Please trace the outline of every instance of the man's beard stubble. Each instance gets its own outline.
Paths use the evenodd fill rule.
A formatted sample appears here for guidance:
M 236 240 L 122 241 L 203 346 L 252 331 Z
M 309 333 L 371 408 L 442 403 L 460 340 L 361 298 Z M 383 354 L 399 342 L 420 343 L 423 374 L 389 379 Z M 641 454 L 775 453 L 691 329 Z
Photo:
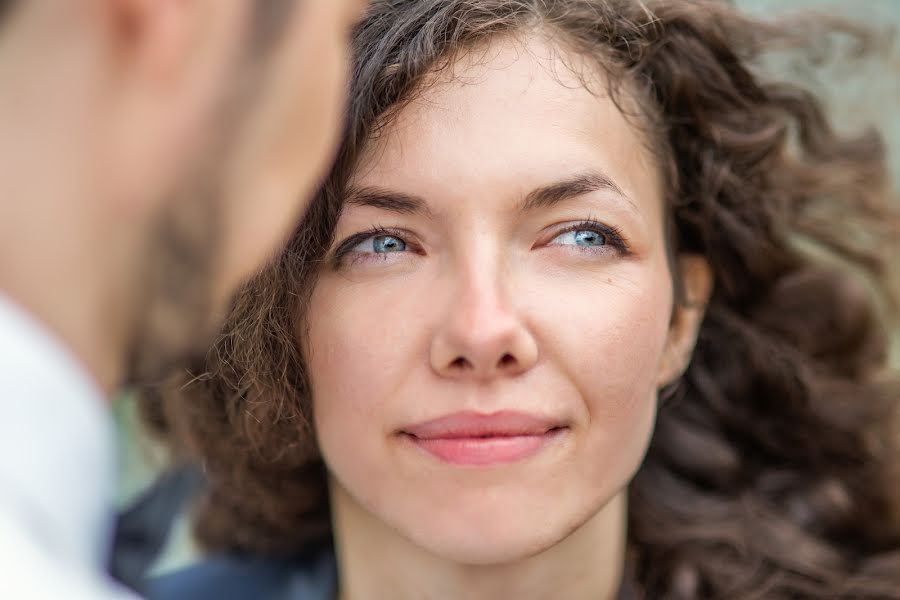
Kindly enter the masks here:
M 218 198 L 219 178 L 199 173 L 186 178 L 181 192 L 168 204 L 171 208 L 157 224 L 151 238 L 140 280 L 141 294 L 127 354 L 125 381 L 127 386 L 155 384 L 171 373 L 175 368 L 196 357 L 208 344 L 215 330 L 213 289 L 218 271 L 218 259 L 221 255 L 222 209 Z
M 225 172 L 241 140 L 241 130 L 248 120 L 253 101 L 265 83 L 266 67 L 271 55 L 285 33 L 284 25 L 300 2 L 296 0 L 271 0 L 264 2 L 252 2 L 253 12 L 243 51 L 237 61 L 235 77 L 222 99 L 219 118 L 214 121 L 215 129 L 205 154 L 197 158 L 193 167 L 175 184 L 167 204 L 171 208 L 157 223 L 147 250 L 138 315 L 128 349 L 125 377 L 126 386 L 156 384 L 181 366 L 194 363 L 204 355 L 217 329 L 219 312 L 227 308 L 214 295 L 215 285 L 221 274 L 219 260 L 223 256 Z

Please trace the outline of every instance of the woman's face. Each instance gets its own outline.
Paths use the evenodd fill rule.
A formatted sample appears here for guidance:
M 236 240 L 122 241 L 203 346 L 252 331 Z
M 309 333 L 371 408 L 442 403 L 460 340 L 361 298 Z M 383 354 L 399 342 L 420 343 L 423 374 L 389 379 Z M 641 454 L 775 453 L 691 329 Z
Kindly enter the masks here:
M 657 390 L 672 376 L 667 367 L 673 291 L 667 260 L 659 171 L 640 134 L 605 94 L 591 94 L 544 42 L 503 42 L 460 59 L 451 77 L 441 76 L 368 147 L 336 230 L 335 241 L 310 303 L 305 351 L 312 379 L 315 422 L 321 451 L 332 476 L 333 492 L 391 531 L 435 554 L 470 564 L 505 562 L 547 549 L 599 514 L 625 487 L 640 465 L 653 427 Z M 604 89 L 598 76 L 593 89 Z

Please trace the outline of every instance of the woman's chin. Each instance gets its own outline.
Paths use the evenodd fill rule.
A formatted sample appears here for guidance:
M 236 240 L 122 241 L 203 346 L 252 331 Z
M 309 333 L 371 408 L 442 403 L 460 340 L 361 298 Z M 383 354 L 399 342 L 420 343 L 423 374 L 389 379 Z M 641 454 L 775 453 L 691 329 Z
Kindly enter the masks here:
M 443 529 L 434 529 L 411 536 L 414 544 L 426 550 L 431 554 L 447 561 L 461 565 L 485 567 L 512 564 L 544 552 L 558 543 L 568 532 L 557 532 L 524 527 L 520 524 L 507 529 L 494 526 L 489 532 L 472 528 L 462 531 L 451 528 Z
M 505 502 L 482 498 L 480 503 L 459 504 L 454 511 L 446 509 L 422 513 L 423 518 L 416 523 L 406 519 L 395 523 L 395 529 L 416 546 L 435 556 L 461 565 L 482 566 L 509 564 L 537 555 L 559 544 L 597 513 L 602 502 L 565 507 L 559 502 L 533 503 L 523 507 L 520 493 L 511 493 Z

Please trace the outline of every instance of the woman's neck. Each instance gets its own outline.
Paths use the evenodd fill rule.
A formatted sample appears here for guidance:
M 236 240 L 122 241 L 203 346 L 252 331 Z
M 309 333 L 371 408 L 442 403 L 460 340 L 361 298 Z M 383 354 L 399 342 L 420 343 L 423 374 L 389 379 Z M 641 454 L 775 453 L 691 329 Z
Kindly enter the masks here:
M 491 565 L 466 565 L 447 560 L 414 545 L 363 508 L 340 485 L 332 485 L 332 508 L 335 524 L 335 539 L 339 568 L 339 600 L 408 600 L 426 598 L 435 600 L 515 598 L 525 600 L 547 600 L 560 598 L 594 600 L 612 599 L 616 597 L 622 580 L 626 534 L 626 502 L 624 492 L 615 497 L 593 517 L 557 544 L 535 555 L 507 563 Z

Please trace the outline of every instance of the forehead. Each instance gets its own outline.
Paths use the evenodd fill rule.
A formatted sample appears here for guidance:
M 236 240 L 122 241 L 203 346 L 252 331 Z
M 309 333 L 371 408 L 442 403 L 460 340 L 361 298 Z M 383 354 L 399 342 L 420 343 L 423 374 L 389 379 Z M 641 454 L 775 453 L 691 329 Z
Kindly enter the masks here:
M 525 194 L 534 187 L 570 174 L 591 170 L 606 173 L 633 199 L 658 206 L 661 198 L 659 170 L 634 117 L 626 118 L 607 92 L 607 83 L 600 69 L 537 36 L 525 39 L 503 39 L 461 56 L 453 65 L 431 76 L 421 92 L 381 130 L 380 137 L 367 145 L 353 184 L 389 187 L 430 198 L 442 191 L 470 194 L 482 189 L 502 189 Z M 623 87 L 620 102 L 634 105 Z

